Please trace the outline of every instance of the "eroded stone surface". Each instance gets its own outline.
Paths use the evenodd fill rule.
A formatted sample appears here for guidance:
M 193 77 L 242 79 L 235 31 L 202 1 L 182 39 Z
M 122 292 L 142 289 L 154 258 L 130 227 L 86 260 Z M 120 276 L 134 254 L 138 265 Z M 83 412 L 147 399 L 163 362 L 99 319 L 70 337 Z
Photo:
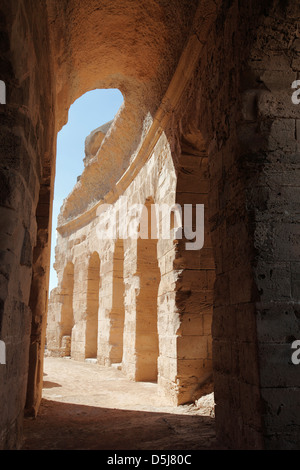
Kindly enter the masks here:
M 20 446 L 24 409 L 36 416 L 40 405 L 48 291 L 50 248 L 49 240 L 55 167 L 56 133 L 66 121 L 68 108 L 82 93 L 98 87 L 118 87 L 124 95 L 124 103 L 96 155 L 88 161 L 83 174 L 62 208 L 59 221 L 61 237 L 57 268 L 62 282 L 65 263 L 74 263 L 75 316 L 83 325 L 73 328 L 75 353 L 79 358 L 84 352 L 83 319 L 86 303 L 88 260 L 98 246 L 93 245 L 93 211 L 101 201 L 114 204 L 126 192 L 132 201 L 145 202 L 146 198 L 184 203 L 203 203 L 207 205 L 205 245 L 197 254 L 188 253 L 183 245 L 157 244 L 160 275 L 158 319 L 161 339 L 158 366 L 160 386 L 174 397 L 197 390 L 204 371 L 213 370 L 217 435 L 230 446 L 236 448 L 299 448 L 299 412 L 296 406 L 299 383 L 298 368 L 290 362 L 291 340 L 300 336 L 298 317 L 299 197 L 299 107 L 291 101 L 291 80 L 299 79 L 299 3 L 292 1 L 186 1 L 72 0 L 37 2 L 18 0 L 3 0 L 0 7 L 0 49 L 1 79 L 6 83 L 7 104 L 0 107 L 0 183 L 1 239 L 0 339 L 6 342 L 7 365 L 0 368 L 0 395 L 3 411 L 0 415 L 0 448 L 14 448 Z M 105 296 L 98 301 L 106 310 L 100 330 L 103 356 L 109 358 L 108 312 L 112 310 L 113 247 L 107 243 L 102 268 L 106 269 Z M 135 263 L 137 250 L 134 245 L 124 247 L 124 256 L 131 261 L 123 275 L 127 279 L 125 303 L 131 312 L 139 287 Z M 129 375 L 134 373 L 134 362 L 127 361 Z M 125 357 L 131 357 L 131 343 L 127 342 Z M 133 320 L 124 337 L 132 337 Z M 91 242 L 84 231 L 89 226 Z M 121 318 L 118 304 L 115 317 Z

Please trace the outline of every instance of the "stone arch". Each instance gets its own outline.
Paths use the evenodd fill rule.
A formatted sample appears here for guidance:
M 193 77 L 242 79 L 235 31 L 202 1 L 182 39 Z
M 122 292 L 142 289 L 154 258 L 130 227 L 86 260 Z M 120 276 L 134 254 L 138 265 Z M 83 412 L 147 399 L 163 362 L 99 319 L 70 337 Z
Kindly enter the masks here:
M 136 329 L 135 346 L 136 362 L 135 381 L 157 381 L 159 349 L 158 328 L 158 315 L 157 311 L 158 291 L 160 280 L 160 271 L 157 258 L 157 238 L 154 238 L 151 232 L 152 213 L 151 208 L 154 203 L 153 197 L 149 197 L 146 201 L 145 208 L 146 208 L 148 221 L 147 228 L 148 233 L 144 233 L 144 238 L 139 237 L 137 240 L 137 271 L 136 273 L 139 278 L 139 288 L 136 300 Z
M 85 358 L 97 358 L 98 344 L 98 318 L 99 300 L 100 278 L 100 258 L 97 252 L 94 252 L 90 257 L 88 266 L 87 293 L 86 318 L 85 345 Z
M 61 309 L 60 328 L 60 346 L 63 355 L 67 356 L 71 356 L 71 347 L 72 331 L 74 324 L 73 302 L 74 282 L 74 265 L 72 262 L 68 262 L 64 270 L 60 294 Z

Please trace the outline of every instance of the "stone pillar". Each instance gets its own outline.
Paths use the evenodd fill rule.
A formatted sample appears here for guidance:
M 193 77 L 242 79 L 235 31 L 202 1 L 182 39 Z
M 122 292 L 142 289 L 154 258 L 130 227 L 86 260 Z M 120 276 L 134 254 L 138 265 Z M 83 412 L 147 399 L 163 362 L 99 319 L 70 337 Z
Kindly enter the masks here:
M 60 355 L 65 356 L 70 356 L 70 347 L 67 345 L 72 345 L 72 331 L 75 323 L 74 314 L 74 265 L 72 262 L 68 262 L 64 268 L 62 282 L 60 287 L 59 304 L 56 306 L 60 309 L 59 324 L 58 322 L 59 330 L 59 342 L 58 346 L 60 351 Z
M 57 287 L 51 290 L 48 304 L 47 321 L 47 354 L 54 356 L 60 356 L 60 333 L 59 326 L 61 311 L 60 296 L 59 291 L 61 290 Z
M 156 382 L 158 373 L 158 364 L 157 364 L 159 353 L 158 326 L 157 302 L 160 279 L 160 272 L 157 259 L 157 240 L 149 239 L 137 239 L 137 274 L 139 281 L 139 288 L 136 299 L 136 324 L 135 347 L 136 362 L 135 381 L 145 381 Z
M 21 445 L 21 432 L 27 389 L 29 361 L 30 365 L 29 389 L 32 393 L 30 407 L 36 410 L 39 404 L 40 390 L 42 378 L 41 370 L 42 366 L 44 319 L 47 302 L 47 268 L 49 264 L 47 240 L 47 233 L 51 211 L 50 205 L 52 184 L 53 140 L 54 123 L 53 110 L 52 86 L 46 6 L 40 3 L 33 8 L 26 8 L 22 1 L 14 0 L 0 4 L 0 19 L 1 42 L 0 47 L 1 79 L 6 85 L 6 104 L 0 104 L 0 146 L 1 150 L 0 167 L 1 268 L 0 311 L 0 340 L 5 341 L 7 357 L 6 364 L 0 367 L 0 400 L 3 410 L 0 420 L 0 448 L 11 449 Z M 33 299 L 39 269 L 41 278 L 40 282 L 41 292 Z M 36 222 L 37 206 L 38 216 L 45 217 L 43 221 Z M 44 201 L 47 207 L 45 211 L 41 210 Z M 35 286 L 31 292 L 32 275 Z M 37 248 L 33 258 L 33 249 L 36 244 Z M 37 394 L 35 388 L 39 388 Z
M 85 252 L 76 256 L 76 263 L 74 267 L 74 282 L 73 301 L 74 325 L 72 329 L 71 342 L 71 357 L 76 360 L 80 361 L 84 361 L 85 357 L 86 333 L 86 323 L 87 301 L 88 279 L 88 267 L 89 259 Z
M 125 318 L 124 296 L 125 292 L 124 275 L 124 244 L 123 240 L 117 240 L 115 244 L 113 260 L 113 276 L 112 280 L 113 284 L 112 289 L 112 308 L 110 314 L 110 332 L 109 336 L 110 354 L 110 363 L 122 363 L 123 353 L 123 338 Z
M 135 343 L 136 339 L 136 301 L 139 290 L 139 279 L 136 274 L 137 252 L 137 246 L 136 241 L 131 240 L 123 241 L 126 248 L 126 256 L 124 260 L 124 278 L 125 288 L 124 297 L 125 319 L 123 339 L 123 347 L 122 370 L 126 376 L 132 380 L 135 380 L 136 368 Z
M 100 261 L 98 253 L 94 252 L 90 257 L 89 261 L 88 272 L 87 293 L 86 322 L 85 351 L 85 358 L 97 358 L 98 342 L 98 320 L 99 300 L 100 278 Z
M 209 214 L 209 200 L 208 195 L 210 184 L 208 169 L 208 160 L 204 142 L 200 132 L 181 137 L 181 154 L 179 160 L 176 194 L 176 201 L 182 211 L 182 236 L 177 242 L 173 268 L 176 275 L 175 279 L 176 291 L 174 297 L 179 323 L 176 335 L 176 388 L 177 400 L 178 404 L 194 401 L 202 395 L 203 391 L 213 390 L 212 365 L 212 338 L 211 331 L 215 274 L 215 263 L 210 231 Z M 191 226 L 187 217 L 191 216 Z M 189 232 L 193 232 L 194 240 Z
M 29 358 L 29 366 L 26 405 L 26 413 L 31 415 L 36 416 L 39 408 L 42 396 L 43 376 L 43 362 L 45 351 L 45 343 L 47 320 L 49 277 L 50 255 L 51 242 L 49 238 L 52 216 L 51 218 L 52 205 L 51 201 L 52 193 L 48 186 L 42 186 L 36 215 L 38 228 L 37 237 L 37 243 L 33 252 L 33 270 L 30 299 L 29 304 L 33 314 L 32 319 Z
M 108 242 L 101 253 L 101 269 L 100 273 L 101 281 L 101 286 L 99 294 L 99 309 L 98 332 L 98 363 L 102 365 L 110 365 L 110 353 L 111 349 L 110 344 L 110 315 L 113 303 L 113 261 L 114 243 Z
M 298 392 L 300 384 L 300 366 L 292 362 L 292 342 L 300 339 L 299 309 L 300 237 L 299 223 L 300 185 L 300 104 L 294 104 L 292 100 L 292 83 L 299 78 L 300 68 L 300 57 L 299 34 L 297 25 L 300 15 L 300 4 L 291 1 L 270 11 L 270 17 L 258 30 L 258 38 L 253 46 L 248 63 L 248 79 L 244 81 L 243 106 L 243 122 L 240 127 L 239 134 L 243 155 L 243 167 L 247 177 L 247 205 L 251 222 L 255 252 L 253 263 L 253 272 L 257 294 L 256 303 L 256 323 L 258 347 L 260 390 L 263 405 L 262 409 L 264 445 L 267 449 L 288 449 L 299 448 L 300 442 L 299 434 L 300 416 L 298 402 Z

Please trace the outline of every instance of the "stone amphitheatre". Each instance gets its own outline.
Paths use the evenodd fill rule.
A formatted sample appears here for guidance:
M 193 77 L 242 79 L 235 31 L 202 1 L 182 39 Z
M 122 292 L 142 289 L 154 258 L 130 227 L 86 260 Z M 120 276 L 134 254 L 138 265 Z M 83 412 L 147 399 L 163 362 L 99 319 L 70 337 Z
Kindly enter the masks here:
M 300 364 L 292 358 L 294 341 L 300 340 L 300 252 L 299 247 L 300 141 L 300 2 L 286 0 L 2 0 L 0 7 L 0 81 L 5 84 L 5 98 L 0 105 L 0 214 L 1 263 L 0 278 L 0 339 L 5 348 L 5 361 L 0 361 L 0 449 L 21 449 L 29 429 L 32 437 L 45 410 L 45 385 L 57 377 L 56 363 L 64 372 L 71 366 L 82 373 L 82 380 L 89 389 L 89 374 L 103 374 L 102 392 L 112 393 L 106 412 L 108 421 L 118 414 L 117 389 L 152 406 L 161 414 L 163 405 L 173 410 L 172 418 L 161 417 L 169 431 L 174 428 L 176 410 L 189 410 L 213 393 L 213 409 L 209 411 L 214 432 L 207 437 L 204 416 L 178 418 L 182 434 L 178 434 L 175 448 L 205 448 L 204 438 L 211 439 L 209 447 L 233 449 L 297 449 L 300 445 Z M 81 96 L 92 89 L 120 89 L 125 101 L 114 119 L 96 129 L 85 139 L 84 171 L 61 208 L 58 220 L 55 265 L 59 285 L 49 293 L 50 252 L 57 134 L 68 121 L 68 109 Z M 77 403 L 76 414 L 84 413 L 86 430 L 105 420 L 90 397 L 91 417 Z M 56 433 L 55 419 L 64 407 L 58 403 L 45 441 L 50 447 Z M 129 430 L 129 441 L 116 441 L 116 446 L 134 446 L 139 437 Z M 54 375 L 46 377 L 46 362 Z M 162 441 L 166 432 L 155 428 Z M 66 413 L 60 425 L 68 427 Z M 155 403 L 153 386 L 159 392 Z M 59 392 L 48 391 L 47 399 Z M 119 423 L 118 436 L 125 434 Z M 128 237 L 129 227 L 136 235 Z M 124 425 L 130 419 L 123 413 Z M 193 433 L 193 443 L 186 437 Z M 180 436 L 187 440 L 180 446 Z

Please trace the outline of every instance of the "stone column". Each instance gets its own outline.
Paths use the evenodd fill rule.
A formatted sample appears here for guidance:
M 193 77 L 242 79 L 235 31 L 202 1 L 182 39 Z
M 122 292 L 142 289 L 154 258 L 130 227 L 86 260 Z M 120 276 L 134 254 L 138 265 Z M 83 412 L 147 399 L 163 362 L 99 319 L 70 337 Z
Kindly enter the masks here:
M 95 252 L 90 256 L 88 270 L 87 295 L 86 322 L 85 351 L 85 358 L 97 358 L 98 342 L 98 320 L 99 300 L 100 278 L 100 259 L 98 254 L 99 253 Z
M 76 259 L 76 263 L 74 267 L 74 282 L 73 301 L 74 325 L 72 329 L 71 342 L 71 357 L 76 360 L 80 361 L 84 361 L 85 357 L 86 331 L 87 294 L 88 286 L 88 268 L 89 258 L 85 252 L 77 255 Z
M 110 357 L 110 325 L 111 327 L 110 318 L 110 314 L 112 309 L 113 299 L 113 261 L 114 243 L 109 242 L 104 246 L 101 252 L 101 268 L 100 272 L 101 282 L 101 286 L 99 294 L 99 309 L 98 332 L 98 364 L 109 366 L 111 364 Z
M 21 442 L 21 432 L 28 382 L 29 398 L 29 408 L 35 413 L 39 404 L 42 379 L 43 336 L 47 303 L 47 270 L 49 265 L 47 233 L 50 221 L 51 203 L 54 122 L 48 29 L 46 24 L 47 16 L 45 4 L 39 4 L 32 8 L 26 9 L 22 1 L 15 0 L 1 4 L 0 15 L 1 45 L 0 43 L 1 78 L 6 87 L 6 104 L 0 104 L 0 146 L 1 150 L 0 167 L 1 246 L 0 339 L 6 343 L 7 363 L 0 369 L 0 400 L 4 411 L 0 419 L 0 448 L 17 448 Z M 41 295 L 37 294 L 37 285 L 41 286 Z M 34 278 L 34 287 L 31 291 L 32 274 Z M 40 271 L 40 281 L 36 280 Z M 37 246 L 34 256 L 32 250 Z M 41 219 L 36 222 L 36 215 Z
M 300 366 L 292 362 L 292 342 L 300 339 L 299 307 L 300 251 L 299 207 L 300 201 L 300 105 L 292 102 L 293 82 L 299 78 L 300 68 L 300 45 L 297 24 L 300 14 L 299 3 L 287 1 L 282 9 L 278 7 L 270 11 L 270 17 L 259 29 L 248 63 L 248 79 L 244 81 L 243 106 L 243 119 L 239 131 L 240 143 L 243 154 L 243 168 L 247 177 L 247 204 L 252 229 L 255 254 L 252 265 L 256 289 L 256 324 L 258 347 L 260 390 L 263 405 L 262 409 L 264 444 L 267 449 L 286 449 L 299 448 L 300 442 L 299 434 L 300 414 L 298 403 L 298 394 L 300 383 Z
M 115 244 L 113 260 L 113 275 L 112 280 L 113 284 L 112 289 L 112 308 L 110 314 L 110 332 L 109 336 L 110 352 L 110 363 L 122 363 L 123 353 L 123 338 L 125 318 L 125 313 L 124 296 L 125 292 L 124 275 L 124 244 L 123 240 L 117 240 Z

